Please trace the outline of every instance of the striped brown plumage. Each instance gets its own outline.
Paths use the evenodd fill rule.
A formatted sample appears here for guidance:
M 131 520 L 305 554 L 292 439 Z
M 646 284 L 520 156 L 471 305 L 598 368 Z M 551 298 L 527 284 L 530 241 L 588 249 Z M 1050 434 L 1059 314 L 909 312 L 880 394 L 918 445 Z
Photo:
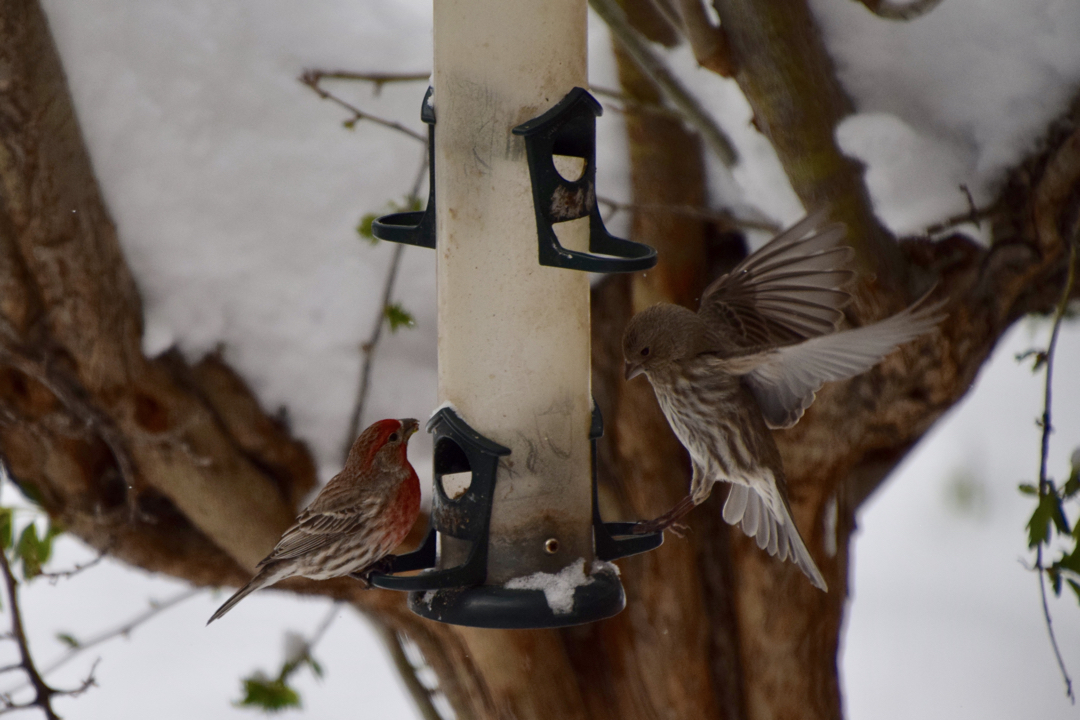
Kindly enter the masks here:
M 729 524 L 737 524 L 764 549 L 781 560 L 792 559 L 821 590 L 828 589 L 792 518 L 781 457 L 769 429 L 795 425 L 824 382 L 845 379 L 866 371 L 902 344 L 931 330 L 942 319 L 941 304 L 928 304 L 925 299 L 877 324 L 836 332 L 850 295 L 840 288 L 854 276 L 848 265 L 854 251 L 841 244 L 845 230 L 841 224 L 824 225 L 825 213 L 819 210 L 776 237 L 705 289 L 698 312 L 670 304 L 656 304 L 633 317 L 622 338 L 627 380 L 645 373 L 672 429 L 692 457 L 691 494 L 665 515 L 639 526 L 640 532 L 666 529 L 710 495 L 714 483 L 722 481 L 732 485 L 722 515 Z
M 298 575 L 318 580 L 365 572 L 381 561 L 404 540 L 419 514 L 420 493 L 419 480 L 407 457 L 407 442 L 419 425 L 415 419 L 387 419 L 375 423 L 366 429 L 353 444 L 343 470 L 328 482 L 282 537 L 270 554 L 258 564 L 256 575 L 221 606 L 207 624 L 221 617 L 250 593 L 286 578 Z

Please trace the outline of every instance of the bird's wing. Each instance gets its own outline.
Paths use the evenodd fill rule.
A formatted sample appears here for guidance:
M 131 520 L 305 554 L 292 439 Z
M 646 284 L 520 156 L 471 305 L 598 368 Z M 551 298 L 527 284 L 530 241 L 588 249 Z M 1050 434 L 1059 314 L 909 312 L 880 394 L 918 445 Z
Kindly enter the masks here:
M 833 332 L 843 316 L 841 310 L 851 297 L 839 288 L 854 276 L 847 267 L 854 251 L 841 243 L 845 233 L 844 225 L 837 223 L 821 226 L 826 217 L 826 210 L 819 210 L 780 234 L 744 260 L 730 272 L 711 283 L 703 293 L 699 314 L 711 330 L 741 349 L 791 343 L 807 338 Z
M 910 307 L 880 322 L 858 328 L 812 338 L 800 343 L 764 352 L 735 361 L 734 371 L 741 374 L 757 400 L 768 425 L 773 428 L 785 428 L 795 424 L 814 399 L 816 393 L 825 382 L 847 379 L 870 369 L 900 345 L 929 331 L 944 318 L 942 302 L 927 305 L 925 296 Z
M 746 535 L 755 538 L 757 546 L 782 561 L 790 558 L 810 579 L 813 584 L 823 591 L 827 591 L 826 582 L 807 549 L 791 516 L 789 505 L 780 493 L 771 503 L 754 488 L 740 484 L 732 484 L 722 512 L 725 521 L 733 525 L 738 524 Z
M 348 535 L 360 532 L 370 523 L 370 518 L 379 516 L 378 507 L 372 507 L 382 501 L 378 498 L 370 498 L 362 503 L 341 509 L 318 511 L 305 510 L 298 518 L 296 523 L 288 529 L 268 556 L 259 563 L 260 567 L 272 561 L 299 557 Z

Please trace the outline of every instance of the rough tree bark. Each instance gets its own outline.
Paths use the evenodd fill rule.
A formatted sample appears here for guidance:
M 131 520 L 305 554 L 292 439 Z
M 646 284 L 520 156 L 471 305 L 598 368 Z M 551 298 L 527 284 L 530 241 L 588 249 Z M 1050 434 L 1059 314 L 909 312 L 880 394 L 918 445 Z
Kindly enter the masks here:
M 858 173 L 831 146 L 831 126 L 847 109 L 832 74 L 808 24 L 767 25 L 739 14 L 752 11 L 719 1 L 738 78 L 806 203 L 829 199 L 862 238 L 859 255 L 879 280 L 863 284 L 853 323 L 907 303 L 916 283 L 933 277 L 950 313 L 939 332 L 910 345 L 864 377 L 826 388 L 798 426 L 778 435 L 787 470 L 795 517 L 831 588 L 827 595 L 814 590 L 793 565 L 775 562 L 718 519 L 722 492 L 688 517 L 694 532 L 649 554 L 619 562 L 628 594 L 627 611 L 608 621 L 561 631 L 495 631 L 454 628 L 418 620 L 393 592 L 362 592 L 354 581 L 288 582 L 285 589 L 346 599 L 382 624 L 415 639 L 461 718 L 835 718 L 842 715 L 835 653 L 847 590 L 849 545 L 857 508 L 917 439 L 964 393 L 1006 327 L 1023 313 L 1049 309 L 1064 272 L 1064 239 L 1076 235 L 1080 190 L 1080 113 L 1076 109 L 1049 131 L 1040 151 L 1015 171 L 992 209 L 994 245 L 984 248 L 961 236 L 896 243 L 873 219 Z M 0 22 L 0 455 L 21 488 L 75 535 L 130 564 L 207 586 L 237 585 L 275 541 L 315 481 L 311 458 L 283 424 L 263 412 L 240 378 L 217 356 L 191 366 L 174 353 L 150 360 L 141 354 L 141 304 L 91 168 L 45 17 L 34 0 L 1 0 Z M 602 498 L 609 516 L 652 517 L 685 492 L 689 466 L 645 383 L 622 383 L 618 338 L 632 312 L 660 299 L 693 306 L 701 288 L 730 246 L 716 228 L 676 213 L 636 213 L 631 234 L 661 250 L 662 265 L 645 275 L 612 279 L 595 288 L 593 303 L 595 393 L 609 430 L 601 445 Z M 699 142 L 672 118 L 638 109 L 627 113 L 634 199 L 644 205 L 701 206 L 707 199 Z M 778 129 L 791 118 L 775 108 L 805 109 L 814 102 L 827 106 L 810 121 L 815 138 L 800 140 Z M 620 76 L 637 109 L 659 100 L 655 91 L 620 54 Z M 790 68 L 816 67 L 814 86 L 778 67 L 759 43 L 804 55 Z M 766 41 L 748 34 L 753 27 L 772 27 Z M 799 156 L 812 145 L 814 163 Z

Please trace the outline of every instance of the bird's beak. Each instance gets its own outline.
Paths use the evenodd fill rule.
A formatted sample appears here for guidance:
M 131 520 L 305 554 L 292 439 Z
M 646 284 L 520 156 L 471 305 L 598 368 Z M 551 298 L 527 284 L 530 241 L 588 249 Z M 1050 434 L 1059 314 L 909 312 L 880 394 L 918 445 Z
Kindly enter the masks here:
M 640 375 L 644 372 L 644 368 L 642 364 L 634 364 L 628 361 L 625 361 L 624 366 L 624 378 L 628 381 Z
M 402 427 L 402 431 L 405 442 L 415 433 L 418 431 L 419 427 L 418 420 L 409 418 L 400 420 Z

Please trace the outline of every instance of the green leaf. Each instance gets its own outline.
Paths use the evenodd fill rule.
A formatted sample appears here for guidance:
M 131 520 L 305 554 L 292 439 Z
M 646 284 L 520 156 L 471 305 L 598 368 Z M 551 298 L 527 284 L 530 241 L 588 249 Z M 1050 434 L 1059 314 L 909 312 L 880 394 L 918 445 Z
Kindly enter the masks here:
M 299 694 L 280 679 L 268 679 L 259 672 L 252 676 L 243 680 L 243 685 L 245 696 L 235 704 L 242 707 L 257 707 L 269 712 L 274 712 L 293 707 L 299 708 L 301 704 Z
M 1019 491 L 1023 494 L 1034 496 L 1038 496 L 1038 488 L 1034 485 L 1030 483 L 1021 483 L 1018 487 Z
M 309 655 L 307 658 L 308 663 L 310 666 L 314 675 L 320 679 L 323 677 L 324 673 L 322 666 L 313 658 Z
M 1063 488 L 1063 495 L 1065 499 L 1075 496 L 1080 490 L 1080 469 L 1074 466 L 1070 476 Z
M 1077 597 L 1079 603 L 1080 601 L 1080 584 L 1070 579 L 1067 579 L 1066 582 L 1070 588 L 1074 593 Z
M 31 579 L 41 573 L 41 546 L 35 525 L 31 522 L 21 533 L 15 549 L 16 556 L 22 561 L 23 575 L 26 580 Z
M 404 327 L 408 329 L 415 327 L 415 321 L 412 315 L 398 303 L 393 303 L 385 307 L 384 311 L 384 315 L 389 324 L 391 332 L 396 332 L 399 328 Z
M 39 542 L 39 561 L 42 566 L 46 564 L 51 557 L 53 546 L 53 540 L 64 531 L 61 527 L 50 522 L 45 536 Z
M 1034 361 L 1032 367 L 1032 372 L 1037 372 L 1047 360 L 1047 353 L 1045 350 L 1037 349 L 1030 349 L 1022 353 L 1017 354 L 1015 358 L 1018 363 L 1027 359 L 1033 357 Z
M 1040 497 L 1027 525 L 1029 548 L 1034 548 L 1040 544 L 1048 542 L 1050 537 L 1050 527 L 1054 510 L 1055 497 L 1051 495 L 1045 495 Z
M 1061 574 L 1056 565 L 1046 568 L 1046 574 L 1050 577 L 1052 590 L 1055 596 L 1060 596 L 1061 590 L 1061 581 L 1062 579 Z
M 1059 560 L 1053 566 L 1072 571 L 1080 576 L 1080 546 L 1073 548 L 1072 552 L 1064 554 Z
M 56 638 L 70 648 L 77 649 L 82 646 L 75 637 L 68 633 L 61 632 L 56 634 Z
M 373 245 L 379 242 L 377 238 L 373 235 L 372 224 L 379 215 L 376 213 L 369 213 L 362 216 L 360 221 L 356 228 L 357 233 L 362 237 L 366 239 Z
M 1048 543 L 1051 533 L 1050 529 L 1051 523 L 1060 534 L 1070 534 L 1068 521 L 1064 513 L 1062 501 L 1057 492 L 1052 481 L 1047 481 L 1048 487 L 1046 494 L 1039 496 L 1038 503 L 1027 525 L 1029 540 L 1029 548 L 1033 548 L 1042 543 Z
M 13 512 L 11 508 L 5 507 L 0 507 L 0 544 L 4 550 L 11 548 L 13 535 Z

